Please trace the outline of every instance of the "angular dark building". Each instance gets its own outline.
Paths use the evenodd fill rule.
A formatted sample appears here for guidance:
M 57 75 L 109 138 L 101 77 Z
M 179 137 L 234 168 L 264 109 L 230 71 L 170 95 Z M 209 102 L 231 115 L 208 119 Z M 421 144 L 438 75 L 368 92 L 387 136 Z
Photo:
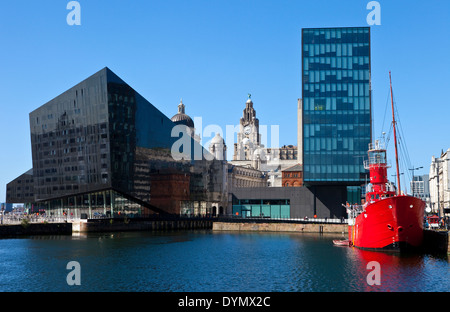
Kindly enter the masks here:
M 347 27 L 345 28 L 310 28 L 302 29 L 302 83 L 303 161 L 304 179 L 305 185 L 314 186 L 336 186 L 335 191 L 347 195 L 340 198 L 344 201 L 357 202 L 361 199 L 361 187 L 365 182 L 367 172 L 363 165 L 363 159 L 367 154 L 368 145 L 371 141 L 371 69 L 370 46 L 370 27 Z
M 220 174 L 223 163 L 205 156 L 210 154 L 187 133 L 185 125 L 177 125 L 109 69 L 105 68 L 30 113 L 30 126 L 33 164 L 32 174 L 33 182 L 33 206 L 57 214 L 91 217 L 95 214 L 109 216 L 120 214 L 135 216 L 144 216 L 154 213 L 166 213 L 179 214 L 183 207 L 197 207 L 197 213 L 205 213 L 226 204 L 226 189 L 224 185 L 214 185 L 207 179 L 213 179 L 215 173 Z
M 12 181 L 7 185 L 6 200 L 7 203 L 30 203 L 34 202 L 34 183 L 33 170 L 31 169 L 29 170 Z

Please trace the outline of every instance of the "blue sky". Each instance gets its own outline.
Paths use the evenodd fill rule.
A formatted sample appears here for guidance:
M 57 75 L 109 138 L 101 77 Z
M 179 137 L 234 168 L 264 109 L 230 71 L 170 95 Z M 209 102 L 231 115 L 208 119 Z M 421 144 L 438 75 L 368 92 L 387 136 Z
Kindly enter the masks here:
M 69 26 L 66 21 L 68 0 L 47 1 L 2 1 L 0 5 L 0 126 L 0 202 L 5 200 L 6 184 L 32 167 L 28 114 L 35 109 L 99 70 L 107 66 L 170 118 L 175 114 L 181 97 L 186 107 L 186 112 L 192 117 L 202 117 L 203 126 L 215 123 L 224 129 L 226 125 L 238 125 L 247 96 L 250 92 L 261 125 L 279 125 L 280 145 L 297 143 L 296 104 L 301 95 L 301 28 L 313 27 L 367 26 L 367 0 L 319 0 L 313 1 L 291 0 L 166 0 L 162 1 L 136 0 L 79 0 L 81 7 L 81 26 Z M 392 71 L 394 94 L 411 163 L 415 167 L 424 166 L 415 175 L 428 173 L 431 157 L 450 147 L 449 131 L 450 47 L 450 1 L 380 1 L 381 25 L 371 26 L 374 133 L 378 137 L 383 130 L 387 132 L 390 119 L 388 114 L 382 130 L 389 89 L 389 71 Z

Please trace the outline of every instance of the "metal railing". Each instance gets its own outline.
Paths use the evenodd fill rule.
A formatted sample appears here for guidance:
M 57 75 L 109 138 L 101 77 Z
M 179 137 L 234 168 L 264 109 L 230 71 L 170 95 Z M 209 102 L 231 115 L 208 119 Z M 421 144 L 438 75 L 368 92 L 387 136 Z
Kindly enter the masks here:
M 38 216 L 34 215 L 13 215 L 7 214 L 0 217 L 0 224 L 8 225 L 21 224 L 25 222 L 28 223 L 59 223 L 79 221 L 81 219 L 70 216 L 47 216 L 43 215 Z
M 347 224 L 348 219 L 342 218 L 311 218 L 307 217 L 303 218 L 279 217 L 250 217 L 252 216 L 246 217 L 230 215 L 222 215 L 217 218 L 217 221 L 232 222 L 236 221 L 237 222 L 278 222 L 303 223 L 317 223 L 324 224 L 322 223 L 331 224 Z

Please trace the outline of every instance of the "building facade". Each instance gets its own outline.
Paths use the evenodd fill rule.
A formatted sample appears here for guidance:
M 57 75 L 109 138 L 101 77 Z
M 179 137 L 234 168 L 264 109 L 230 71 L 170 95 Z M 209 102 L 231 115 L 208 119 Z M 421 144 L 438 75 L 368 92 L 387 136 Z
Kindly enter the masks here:
M 296 165 L 288 168 L 287 168 L 282 171 L 282 186 L 285 187 L 299 187 L 303 186 L 303 166 L 299 164 Z
M 449 173 L 450 159 L 450 148 L 446 151 L 441 153 L 441 156 L 437 158 L 433 156 L 431 161 L 430 168 L 429 177 L 430 199 L 430 207 L 433 213 L 437 214 L 441 217 L 450 216 L 450 177 Z
M 429 176 L 427 173 L 426 175 L 416 176 L 413 177 L 413 181 L 411 181 L 410 186 L 411 192 L 413 196 L 418 197 L 424 201 L 425 202 L 426 202 L 427 207 L 430 207 L 430 197 L 429 180 Z
M 34 203 L 34 183 L 33 170 L 31 169 L 26 172 L 7 184 L 6 201 L 8 203 Z
M 316 217 L 319 218 L 342 219 L 345 208 L 341 206 L 341 189 L 336 186 L 330 186 L 327 190 L 302 187 L 264 187 L 242 188 L 233 188 L 231 193 L 232 201 L 232 214 L 239 217 L 276 218 L 281 218 L 286 219 L 293 218 L 312 219 Z
M 349 27 L 347 28 L 312 28 L 302 29 L 302 102 L 299 101 L 299 108 L 302 112 L 302 131 L 302 155 L 304 182 L 308 185 L 341 185 L 348 188 L 349 193 L 362 192 L 354 189 L 364 184 L 366 173 L 363 164 L 363 159 L 367 154 L 368 145 L 371 141 L 371 72 L 370 49 L 370 27 Z

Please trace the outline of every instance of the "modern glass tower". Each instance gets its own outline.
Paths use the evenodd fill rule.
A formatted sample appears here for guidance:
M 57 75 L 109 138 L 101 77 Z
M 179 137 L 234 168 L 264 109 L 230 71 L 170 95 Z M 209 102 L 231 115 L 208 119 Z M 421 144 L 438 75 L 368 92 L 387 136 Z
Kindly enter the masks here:
M 363 166 L 363 159 L 367 154 L 368 144 L 371 140 L 371 69 L 370 46 L 370 27 L 350 27 L 346 28 L 312 28 L 302 29 L 302 71 L 303 125 L 303 146 L 304 180 L 307 185 L 347 185 L 347 197 L 355 195 L 359 190 L 352 186 L 359 186 L 365 183 L 366 172 Z

